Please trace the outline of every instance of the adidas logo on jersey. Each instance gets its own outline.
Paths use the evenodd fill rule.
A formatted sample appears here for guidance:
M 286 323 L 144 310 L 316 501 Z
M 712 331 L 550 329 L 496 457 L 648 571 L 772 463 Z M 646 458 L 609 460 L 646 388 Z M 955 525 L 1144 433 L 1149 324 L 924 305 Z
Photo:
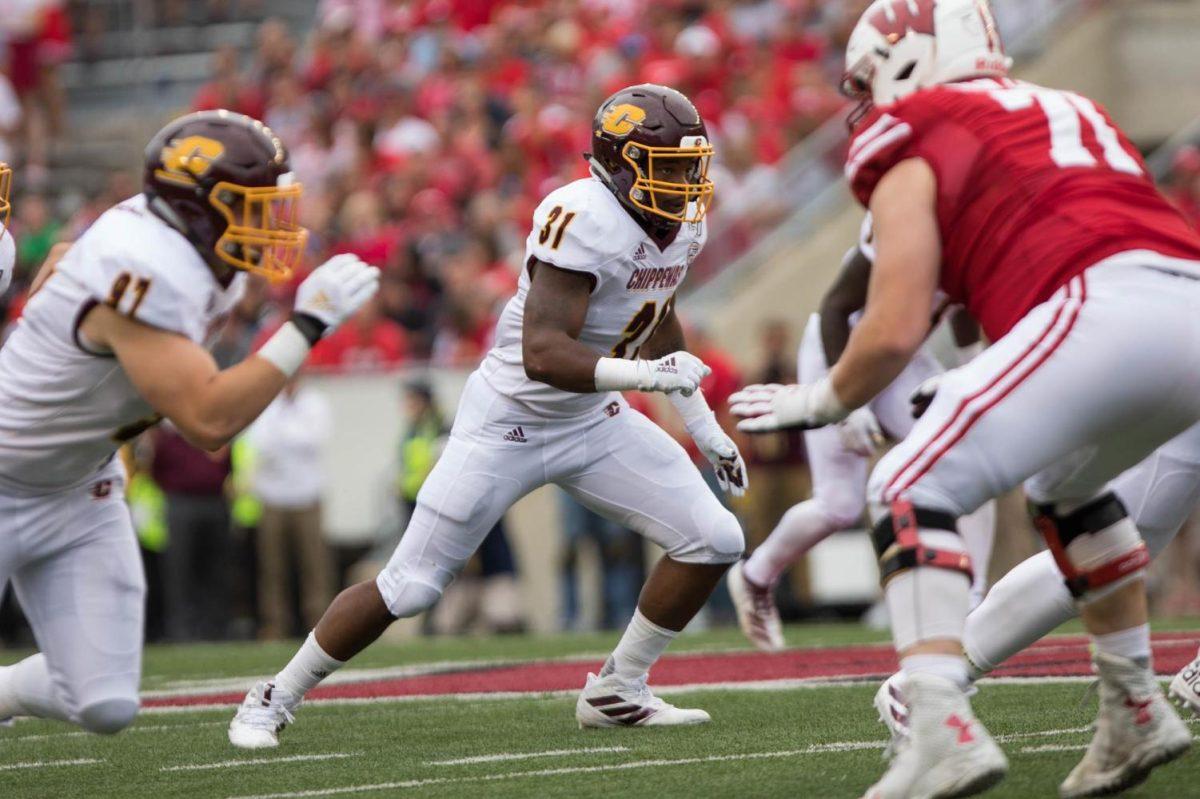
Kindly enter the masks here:
M 525 435 L 521 426 L 517 426 L 503 436 L 504 441 L 509 441 L 521 443 L 526 443 L 528 440 Z
M 647 255 L 644 244 L 640 244 L 632 257 L 632 261 L 641 261 L 646 259 Z

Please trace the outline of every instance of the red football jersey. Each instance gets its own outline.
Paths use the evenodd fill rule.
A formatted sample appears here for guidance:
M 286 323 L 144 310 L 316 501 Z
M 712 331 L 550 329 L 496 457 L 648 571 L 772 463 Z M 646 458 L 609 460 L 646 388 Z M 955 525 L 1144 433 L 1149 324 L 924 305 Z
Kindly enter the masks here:
M 915 156 L 928 162 L 937 178 L 937 215 L 942 247 L 941 287 L 953 301 L 965 305 L 993 341 L 1000 337 L 1030 310 L 1087 267 L 1117 252 L 1144 249 L 1175 257 L 1200 260 L 1200 237 L 1156 188 L 1140 155 L 1101 107 L 1080 95 L 1011 80 L 989 78 L 931 87 L 878 110 L 853 137 L 845 171 L 855 196 L 866 206 L 877 183 L 892 166 Z

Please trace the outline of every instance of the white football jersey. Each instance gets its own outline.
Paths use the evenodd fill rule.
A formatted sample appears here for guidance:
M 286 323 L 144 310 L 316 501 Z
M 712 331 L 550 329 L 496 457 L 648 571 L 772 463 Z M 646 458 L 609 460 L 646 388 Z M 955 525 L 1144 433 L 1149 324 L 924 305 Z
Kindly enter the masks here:
M 707 238 L 706 222 L 684 223 L 676 237 L 663 251 L 633 219 L 607 187 L 593 176 L 572 182 L 550 193 L 535 211 L 517 292 L 508 302 L 497 325 L 494 345 L 479 368 L 482 376 L 495 390 L 549 417 L 566 417 L 586 412 L 610 400 L 608 393 L 571 393 L 526 377 L 522 361 L 522 326 L 524 306 L 530 285 L 529 266 L 532 259 L 591 276 L 595 280 L 579 341 L 603 356 L 634 359 L 672 307 L 675 293 Z
M 71 247 L 48 280 L 26 306 L 19 324 L 0 350 L 0 490 L 39 493 L 59 490 L 84 482 L 112 458 L 116 448 L 159 420 L 151 408 L 139 395 L 112 354 L 93 350 L 77 330 L 88 311 L 102 302 L 139 322 L 176 333 L 202 344 L 240 297 L 246 276 L 239 272 L 227 288 L 221 286 L 194 247 L 180 234 L 148 210 L 144 196 L 138 195 L 108 210 Z

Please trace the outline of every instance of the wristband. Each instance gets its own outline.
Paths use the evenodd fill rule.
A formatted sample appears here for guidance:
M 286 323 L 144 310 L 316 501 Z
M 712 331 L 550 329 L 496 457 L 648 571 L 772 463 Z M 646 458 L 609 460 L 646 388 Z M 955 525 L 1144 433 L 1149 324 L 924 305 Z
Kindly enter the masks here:
M 596 364 L 594 374 L 595 389 L 599 392 L 608 391 L 645 390 L 642 385 L 643 369 L 638 367 L 644 361 L 604 357 L 600 357 Z
M 314 346 L 327 332 L 329 326 L 312 314 L 296 311 L 291 316 L 289 321 L 293 323 L 301 334 L 305 337 L 310 347 Z
M 294 320 L 289 320 L 257 351 L 257 355 L 271 363 L 289 378 L 295 374 L 304 362 L 311 348 L 308 338 Z

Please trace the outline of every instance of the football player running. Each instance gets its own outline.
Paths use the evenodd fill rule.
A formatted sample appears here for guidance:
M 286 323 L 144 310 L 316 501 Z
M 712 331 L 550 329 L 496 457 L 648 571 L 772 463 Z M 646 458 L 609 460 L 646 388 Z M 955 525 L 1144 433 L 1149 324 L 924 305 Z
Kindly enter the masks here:
M 747 488 L 744 461 L 697 389 L 708 368 L 688 352 L 674 308 L 674 294 L 706 238 L 705 212 L 713 190 L 706 171 L 713 151 L 698 111 L 686 97 L 671 88 L 648 84 L 625 88 L 604 101 L 593 120 L 589 176 L 551 192 L 535 211 L 519 286 L 499 320 L 493 348 L 467 382 L 447 447 L 419 493 L 416 508 L 393 556 L 377 579 L 352 586 L 337 597 L 292 660 L 275 677 L 252 688 L 229 728 L 230 741 L 241 748 L 271 747 L 307 692 L 374 640 L 396 619 L 414 616 L 434 605 L 501 515 L 522 496 L 547 483 L 557 484 L 585 506 L 648 537 L 666 550 L 642 590 L 634 618 L 598 675 L 588 675 L 575 712 L 583 727 L 696 724 L 710 720 L 705 711 L 677 709 L 654 696 L 647 687 L 647 673 L 678 632 L 691 620 L 745 544 L 739 524 L 713 495 L 683 449 L 660 428 L 629 407 L 617 391 L 637 390 L 666 393 L 727 491 L 739 496 Z
M 143 192 L 109 209 L 72 245 L 25 307 L 22 319 L 0 351 L 0 591 L 10 581 L 35 634 L 41 652 L 0 670 L 0 718 L 25 715 L 69 721 L 95 733 L 115 733 L 132 723 L 138 707 L 145 582 L 124 492 L 125 475 L 115 450 L 165 416 L 197 447 L 221 449 L 268 405 L 302 363 L 312 343 L 359 308 L 378 288 L 378 272 L 352 257 L 339 256 L 318 268 L 300 285 L 292 318 L 254 355 L 234 367 L 220 371 L 203 345 L 206 338 L 240 296 L 247 273 L 286 278 L 303 251 L 307 233 L 293 222 L 301 187 L 293 181 L 284 144 L 260 122 L 224 110 L 183 116 L 160 131 L 147 148 Z
M 1100 688 L 1099 720 L 1092 744 L 1059 789 L 1067 799 L 1118 792 L 1188 749 L 1192 736 L 1164 698 L 1153 673 L 1143 572 L 1150 555 L 1109 481 L 1200 420 L 1200 317 L 1200 236 L 1158 192 L 1137 152 L 1100 107 L 1079 95 L 1013 81 L 988 6 L 983 0 L 878 0 L 864 12 L 848 44 L 846 87 L 876 111 L 857 128 L 845 167 L 852 191 L 873 213 L 877 250 L 865 313 L 827 379 L 809 385 L 750 388 L 732 399 L 747 431 L 833 424 L 871 399 L 901 372 L 925 336 L 925 313 L 938 286 L 979 321 L 992 346 L 968 364 L 948 374 L 912 433 L 877 464 L 868 488 L 893 637 L 907 680 L 909 737 L 881 780 L 866 792 L 870 798 L 966 796 L 984 790 L 1006 774 L 1007 759 L 969 708 L 969 667 L 961 654 L 971 570 L 955 520 L 1023 482 L 1039 527 L 1091 634 Z
M 913 426 L 909 395 L 944 370 L 928 347 L 923 347 L 895 380 L 874 399 L 835 426 L 806 431 L 804 438 L 813 484 L 813 497 L 789 509 L 766 539 L 747 558 L 732 567 L 727 581 L 742 631 L 762 651 L 779 651 L 784 645 L 780 619 L 774 598 L 774 587 L 780 575 L 810 549 L 835 532 L 852 528 L 859 522 L 865 507 L 869 460 L 885 439 L 902 440 Z M 806 326 L 799 350 L 797 372 L 801 382 L 808 383 L 823 379 L 844 350 L 851 329 L 861 316 L 874 257 L 870 214 L 863 219 L 858 244 L 845 254 L 840 272 Z M 959 518 L 959 529 L 975 568 L 969 606 L 977 606 L 984 595 L 995 521 L 994 503 L 989 501 L 972 514 Z M 978 351 L 978 326 L 958 324 L 966 316 L 939 297 L 930 315 L 932 329 L 944 319 L 954 332 L 958 363 L 966 362 Z

